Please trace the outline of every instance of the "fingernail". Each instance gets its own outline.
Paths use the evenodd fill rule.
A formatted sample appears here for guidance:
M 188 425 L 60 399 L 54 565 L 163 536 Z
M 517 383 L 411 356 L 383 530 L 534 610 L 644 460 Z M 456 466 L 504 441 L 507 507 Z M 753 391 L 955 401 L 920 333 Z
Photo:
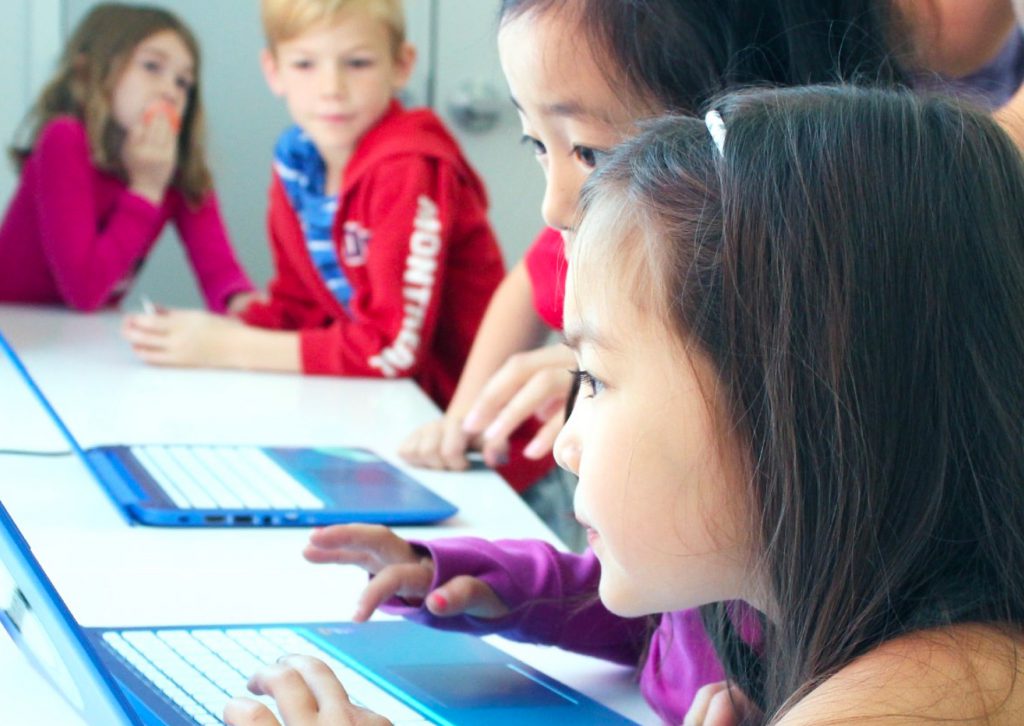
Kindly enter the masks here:
M 433 604 L 433 609 L 437 612 L 442 612 L 448 608 L 448 602 L 446 598 L 439 593 L 435 592 L 430 596 Z
M 483 435 L 484 440 L 487 440 L 495 436 L 499 429 L 501 425 L 500 419 L 496 419 L 484 432 Z

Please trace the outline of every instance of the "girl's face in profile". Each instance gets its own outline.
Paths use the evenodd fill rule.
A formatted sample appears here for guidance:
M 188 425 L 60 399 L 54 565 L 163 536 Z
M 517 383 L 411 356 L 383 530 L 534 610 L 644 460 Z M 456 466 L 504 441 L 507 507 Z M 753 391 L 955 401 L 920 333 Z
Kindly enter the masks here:
M 606 79 L 607 73 L 600 67 L 579 31 L 571 13 L 556 9 L 541 13 L 529 12 L 504 22 L 499 33 L 499 50 L 502 66 L 521 120 L 524 140 L 531 145 L 546 176 L 546 189 L 542 211 L 545 223 L 566 232 L 573 224 L 580 190 L 585 179 L 611 148 L 634 133 L 634 121 L 641 115 L 628 108 Z
M 565 334 L 582 374 L 579 394 L 571 416 L 554 444 L 557 463 L 579 476 L 574 509 L 602 566 L 600 597 L 608 608 L 624 617 L 672 611 L 742 596 L 748 565 L 742 458 L 726 431 L 727 416 L 715 371 L 705 355 L 681 342 L 660 316 L 640 310 L 626 290 L 618 264 L 584 262 L 580 271 L 572 254 L 565 298 Z M 594 228 L 587 220 L 577 235 L 574 247 L 585 245 Z M 635 247 L 636 240 L 620 240 L 608 244 Z
M 194 60 L 187 46 L 178 34 L 168 29 L 154 34 L 140 42 L 131 53 L 114 87 L 112 95 L 112 112 L 114 120 L 125 130 L 149 120 L 155 112 L 165 114 L 173 127 L 177 126 L 184 115 L 191 90 L 195 84 L 194 69 Z

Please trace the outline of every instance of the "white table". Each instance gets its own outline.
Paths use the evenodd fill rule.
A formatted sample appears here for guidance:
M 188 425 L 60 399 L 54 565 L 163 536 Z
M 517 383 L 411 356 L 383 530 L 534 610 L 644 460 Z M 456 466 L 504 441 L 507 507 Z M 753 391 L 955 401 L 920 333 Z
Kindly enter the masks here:
M 0 455 L 0 496 L 80 624 L 95 626 L 331 621 L 348 619 L 366 576 L 356 568 L 313 566 L 298 555 L 309 533 L 302 528 L 175 529 L 127 526 L 83 465 L 73 456 L 48 457 Z M 394 450 L 409 431 L 437 415 L 435 407 L 412 382 L 148 367 L 138 362 L 117 333 L 121 318 L 115 314 L 81 315 L 45 308 L 0 306 L 0 328 L 83 447 L 123 443 L 248 443 L 286 445 L 355 445 L 369 447 L 401 467 Z M 548 529 L 496 475 L 486 470 L 452 473 L 413 470 L 412 475 L 459 507 L 459 514 L 437 527 L 400 529 L 402 536 L 428 538 L 440 536 L 531 537 L 556 541 Z M 641 722 L 657 722 L 638 694 L 631 670 L 549 648 L 490 640 L 555 677 Z M 4 637 L 0 637 L 0 700 L 3 724 L 68 724 L 80 722 Z M 8 364 L 0 366 L 0 449 L 42 451 L 67 450 L 66 442 Z

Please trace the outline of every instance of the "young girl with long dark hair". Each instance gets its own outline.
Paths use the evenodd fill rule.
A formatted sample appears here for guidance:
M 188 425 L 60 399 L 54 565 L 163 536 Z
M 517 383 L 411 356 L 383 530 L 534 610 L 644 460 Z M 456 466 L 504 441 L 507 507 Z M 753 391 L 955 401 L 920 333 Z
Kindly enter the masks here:
M 580 477 L 574 506 L 601 567 L 593 579 L 580 578 L 579 558 L 541 543 L 446 540 L 409 544 L 382 528 L 332 527 L 314 533 L 306 556 L 316 561 L 358 563 L 372 572 L 361 617 L 385 600 L 440 627 L 496 632 L 620 659 L 643 652 L 644 615 L 661 614 L 662 625 L 701 605 L 732 686 L 695 705 L 685 723 L 855 724 L 942 721 L 1012 726 L 1024 710 L 1024 486 L 1024 220 L 1024 164 L 1013 142 L 986 116 L 947 99 L 851 86 L 739 92 L 714 102 L 706 120 L 672 117 L 653 122 L 641 136 L 620 146 L 590 179 L 570 246 L 565 311 L 565 336 L 577 362 L 582 393 L 554 448 L 559 462 Z M 257 674 L 250 687 L 289 704 L 287 724 L 378 723 L 363 710 L 351 708 L 326 668 L 296 656 Z M 645 687 L 679 671 L 686 640 L 657 637 L 646 649 Z M 693 696 L 663 687 L 644 690 L 666 722 L 679 723 Z M 235 700 L 225 713 L 230 724 L 273 723 L 260 703 Z

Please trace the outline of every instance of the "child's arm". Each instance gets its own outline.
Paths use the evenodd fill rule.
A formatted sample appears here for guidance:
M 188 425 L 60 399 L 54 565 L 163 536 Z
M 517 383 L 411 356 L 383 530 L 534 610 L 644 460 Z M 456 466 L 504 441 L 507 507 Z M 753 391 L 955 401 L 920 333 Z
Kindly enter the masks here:
M 164 220 L 162 209 L 150 199 L 127 189 L 119 197 L 110 215 L 101 223 L 95 212 L 94 171 L 84 127 L 74 119 L 58 119 L 48 126 L 38 140 L 32 156 L 38 163 L 34 193 L 43 249 L 62 297 L 67 305 L 80 311 L 92 311 L 108 303 L 115 288 L 132 274 L 150 248 Z
M 216 195 L 212 191 L 196 208 L 183 201 L 175 215 L 175 222 L 192 267 L 202 290 L 209 309 L 219 313 L 229 312 L 233 308 L 238 309 L 240 305 L 235 299 L 253 293 L 253 287 L 235 255 L 228 238 Z
M 328 327 L 303 329 L 300 334 L 304 372 L 379 377 L 416 377 L 426 364 L 445 363 L 430 357 L 458 354 L 435 344 L 434 337 L 442 302 L 457 292 L 465 296 L 462 307 L 448 305 L 446 328 L 476 324 L 503 271 L 500 253 L 486 225 L 486 211 L 480 199 L 468 189 L 453 167 L 427 158 L 403 158 L 391 164 L 382 163 L 363 184 L 368 192 L 352 204 L 346 225 L 354 230 L 348 243 L 359 249 L 364 227 L 369 237 L 365 245 L 365 264 L 358 265 L 348 256 L 347 268 L 354 288 L 348 315 L 339 317 Z M 471 224 L 475 225 L 473 237 L 462 235 Z
M 314 530 L 303 556 L 316 563 L 357 564 L 373 575 L 361 597 L 355 620 L 367 619 L 377 607 L 385 606 L 388 610 L 436 628 L 479 633 L 497 633 L 522 642 L 543 643 L 629 665 L 637 664 L 650 634 L 646 618 L 630 619 L 611 614 L 596 597 L 601 567 L 591 551 L 583 555 L 559 552 L 545 542 L 530 540 L 503 540 L 495 542 L 473 538 L 447 538 L 415 543 L 406 542 L 382 526 L 338 525 Z
M 504 279 L 490 301 L 454 394 L 444 416 L 415 431 L 401 446 L 398 454 L 411 464 L 431 468 L 459 470 L 469 467 L 466 455 L 472 437 L 463 430 L 463 418 L 476 402 L 479 394 L 493 374 L 514 354 L 534 347 L 542 342 L 548 330 L 534 309 L 529 278 L 524 264 L 520 261 Z

